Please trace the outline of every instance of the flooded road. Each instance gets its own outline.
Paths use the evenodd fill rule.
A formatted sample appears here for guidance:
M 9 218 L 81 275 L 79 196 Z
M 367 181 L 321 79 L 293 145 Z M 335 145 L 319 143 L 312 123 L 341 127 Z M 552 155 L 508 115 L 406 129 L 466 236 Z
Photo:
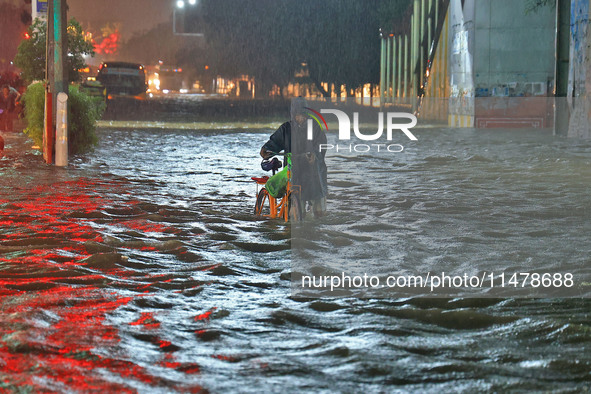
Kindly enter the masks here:
M 272 121 L 253 123 L 194 123 L 189 127 L 104 122 L 99 132 L 99 147 L 89 156 L 73 159 L 68 170 L 45 166 L 19 135 L 6 135 L 7 154 L 0 162 L 0 388 L 9 391 L 23 391 L 218 392 L 254 392 L 339 391 L 343 392 L 556 390 L 583 391 L 591 386 L 591 302 L 583 299 L 544 299 L 292 298 L 290 291 L 290 227 L 279 221 L 258 220 L 252 215 L 255 187 L 249 177 L 261 175 L 257 151 L 278 124 Z M 590 179 L 591 144 L 544 135 L 542 144 L 533 132 L 524 132 L 509 139 L 519 152 L 535 152 L 550 142 L 557 157 L 576 162 L 579 180 L 562 192 L 578 194 Z M 431 135 L 432 146 L 445 146 L 443 160 L 425 151 L 423 156 L 406 156 L 399 166 L 409 171 L 433 172 L 449 161 L 465 163 L 466 144 L 448 142 L 453 130 Z M 416 189 L 418 183 L 398 181 L 398 201 L 427 192 L 429 188 Z M 508 144 L 507 139 L 488 136 L 483 143 L 499 151 Z M 402 202 L 399 207 L 400 220 L 418 214 Z M 578 201 L 579 215 L 589 215 L 589 200 Z M 461 218 L 468 226 L 479 221 L 478 214 Z M 460 132 L 460 139 L 473 141 L 483 137 Z M 339 225 L 339 214 L 327 218 L 326 225 Z M 460 177 L 466 166 L 446 167 Z M 343 185 L 328 182 L 337 197 Z

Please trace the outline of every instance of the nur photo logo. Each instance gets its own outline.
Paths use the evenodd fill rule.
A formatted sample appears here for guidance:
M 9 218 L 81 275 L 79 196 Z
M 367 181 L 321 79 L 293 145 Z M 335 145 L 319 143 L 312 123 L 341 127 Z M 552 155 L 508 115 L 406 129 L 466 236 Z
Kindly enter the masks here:
M 356 144 L 351 143 L 347 145 L 333 144 L 320 144 L 319 150 L 333 150 L 337 152 L 347 151 L 352 152 L 386 151 L 394 153 L 402 152 L 404 148 L 401 144 L 386 144 L 393 140 L 393 136 L 398 132 L 402 132 L 409 140 L 414 141 L 418 140 L 414 134 L 409 130 L 417 125 L 417 119 L 414 114 L 402 112 L 378 112 L 377 117 L 377 131 L 373 132 L 363 131 L 360 128 L 359 112 L 352 112 L 352 121 L 350 115 L 344 111 L 335 109 L 321 109 L 318 111 L 308 107 L 304 107 L 308 112 L 307 136 L 308 140 L 313 140 L 313 127 L 314 121 L 322 129 L 328 132 L 328 124 L 323 114 L 330 114 L 335 116 L 338 123 L 338 141 L 351 141 L 353 136 L 362 141 L 370 141 L 375 143 L 369 144 L 366 143 Z

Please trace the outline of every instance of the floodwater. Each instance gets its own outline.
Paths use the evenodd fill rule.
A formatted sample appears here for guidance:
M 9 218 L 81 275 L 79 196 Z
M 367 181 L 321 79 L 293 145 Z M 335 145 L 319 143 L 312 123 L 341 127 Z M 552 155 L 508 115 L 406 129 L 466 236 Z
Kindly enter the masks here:
M 277 123 L 194 123 L 187 128 L 121 122 L 99 129 L 100 144 L 93 154 L 72 159 L 68 170 L 45 166 L 20 135 L 6 135 L 7 151 L 0 165 L 0 387 L 5 391 L 227 392 L 348 392 L 545 391 L 580 392 L 591 388 L 591 303 L 584 299 L 453 298 L 449 299 L 394 298 L 299 298 L 291 296 L 290 227 L 282 222 L 256 219 L 252 214 L 255 186 L 249 177 L 261 175 L 257 152 Z M 462 130 L 418 130 L 419 140 L 430 140 L 430 148 L 402 158 L 395 173 L 398 220 L 416 223 L 417 208 L 436 210 L 434 206 L 404 202 L 414 199 L 444 202 L 458 220 L 449 194 L 425 196 L 431 190 L 426 183 L 403 181 L 403 172 L 435 173 L 437 168 L 464 178 L 471 162 L 495 164 L 510 178 L 509 165 L 504 166 L 505 155 L 467 154 L 473 142 L 497 152 L 508 147 L 531 158 L 530 167 L 552 171 L 577 168 L 557 190 L 555 178 L 535 177 L 538 188 L 529 195 L 580 196 L 590 181 L 591 144 L 528 131 L 501 137 Z M 481 212 L 464 211 L 462 221 L 469 227 L 479 224 Z M 575 201 L 577 216 L 589 216 L 589 199 Z M 335 213 L 320 225 L 342 225 L 342 215 Z M 329 178 L 332 196 L 338 196 L 344 185 Z M 468 188 L 461 200 L 485 198 Z M 539 151 L 554 152 L 554 158 L 537 159 Z M 428 244 L 432 228 L 420 236 Z M 439 231 L 457 231 L 453 225 Z M 433 153 L 436 147 L 445 148 L 445 152 Z M 560 227 L 548 230 L 560 234 Z
M 330 134 L 327 155 L 331 197 L 329 203 L 330 218 L 306 222 L 293 228 L 292 258 L 294 273 L 315 277 L 314 284 L 310 289 L 310 278 L 294 284 L 294 290 L 306 295 L 331 294 L 329 284 L 333 284 L 339 295 L 357 295 L 365 297 L 414 296 L 418 294 L 431 296 L 540 297 L 591 297 L 591 242 L 591 202 L 588 185 L 591 180 L 591 145 L 588 141 L 554 137 L 550 131 L 530 130 L 461 130 L 431 128 L 420 130 L 420 140 L 399 139 L 389 152 L 382 146 L 366 144 L 362 141 L 336 141 L 336 133 Z M 408 286 L 406 278 L 419 276 L 425 280 L 423 287 Z M 374 284 L 361 280 L 365 275 L 374 277 Z M 343 273 L 349 278 L 357 278 L 356 285 L 350 285 L 351 279 L 343 280 Z M 320 277 L 332 279 L 323 287 Z M 348 287 L 339 286 L 345 280 Z

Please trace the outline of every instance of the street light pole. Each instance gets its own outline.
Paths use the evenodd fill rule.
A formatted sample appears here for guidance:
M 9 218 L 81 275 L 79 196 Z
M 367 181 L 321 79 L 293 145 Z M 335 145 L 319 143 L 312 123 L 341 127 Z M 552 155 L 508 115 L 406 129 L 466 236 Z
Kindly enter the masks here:
M 173 10 L 173 23 L 172 21 L 173 27 L 173 35 L 175 35 L 177 34 L 176 29 L 176 7 L 174 7 Z

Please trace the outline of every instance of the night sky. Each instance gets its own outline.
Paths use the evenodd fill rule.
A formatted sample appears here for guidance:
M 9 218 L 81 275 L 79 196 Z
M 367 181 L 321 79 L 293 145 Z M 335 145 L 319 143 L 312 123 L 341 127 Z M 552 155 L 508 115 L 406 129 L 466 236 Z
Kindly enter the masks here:
M 173 4 L 172 0 L 102 0 L 98 1 L 78 0 L 67 0 L 69 7 L 68 18 L 74 18 L 81 22 L 82 26 L 91 30 L 98 30 L 106 24 L 121 23 L 120 31 L 123 40 L 126 40 L 134 34 L 148 30 L 160 23 L 164 22 L 171 21 L 172 15 Z

